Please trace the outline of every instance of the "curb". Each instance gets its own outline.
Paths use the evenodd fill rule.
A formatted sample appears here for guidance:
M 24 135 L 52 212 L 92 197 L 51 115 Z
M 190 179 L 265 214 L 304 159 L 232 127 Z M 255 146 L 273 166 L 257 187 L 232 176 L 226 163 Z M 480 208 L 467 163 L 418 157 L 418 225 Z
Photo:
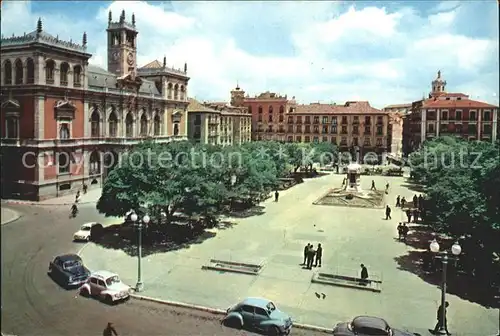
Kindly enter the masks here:
M 159 299 L 140 295 L 136 294 L 131 294 L 131 297 L 138 300 L 146 301 L 170 306 L 196 310 L 217 315 L 225 315 L 226 311 L 219 309 L 190 304 L 179 302 Z M 299 329 L 315 331 L 326 333 L 331 333 L 332 329 L 307 324 L 297 323 L 293 323 L 293 327 Z
M 11 204 L 27 205 L 48 206 L 65 206 L 72 205 L 75 203 L 73 202 L 57 203 L 53 203 L 49 204 L 40 202 L 28 201 L 8 200 L 2 200 L 2 203 Z M 84 202 L 80 202 L 77 204 L 90 204 L 98 202 L 96 201 L 88 201 Z
M 15 214 L 14 217 L 8 220 L 4 221 L 1 222 L 1 226 L 3 226 L 12 223 L 16 221 L 22 217 L 23 216 L 16 211 L 11 209 L 8 210 L 11 211 Z

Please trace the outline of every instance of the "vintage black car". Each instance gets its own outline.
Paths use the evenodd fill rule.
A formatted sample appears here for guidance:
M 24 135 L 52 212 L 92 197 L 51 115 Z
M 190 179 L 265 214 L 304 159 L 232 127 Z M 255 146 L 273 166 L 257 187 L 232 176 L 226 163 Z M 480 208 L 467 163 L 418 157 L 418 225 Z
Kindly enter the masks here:
M 334 328 L 333 333 L 334 336 L 407 336 L 419 336 L 418 334 L 414 334 L 409 332 L 391 328 L 385 320 L 381 318 L 369 316 L 359 316 L 354 318 L 351 322 L 338 323 Z
M 57 256 L 53 261 L 49 263 L 49 267 L 48 272 L 51 277 L 57 282 L 62 285 L 66 287 L 75 287 L 79 286 L 85 282 L 90 275 L 90 271 L 84 266 L 82 260 L 78 255 L 74 254 L 64 254 L 66 255 Z

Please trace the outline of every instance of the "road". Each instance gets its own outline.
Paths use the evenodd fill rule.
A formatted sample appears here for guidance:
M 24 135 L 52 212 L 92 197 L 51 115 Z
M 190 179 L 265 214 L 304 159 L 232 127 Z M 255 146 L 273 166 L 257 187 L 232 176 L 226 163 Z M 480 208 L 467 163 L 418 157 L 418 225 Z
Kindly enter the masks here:
M 126 303 L 115 306 L 107 306 L 98 301 L 77 296 L 75 290 L 66 290 L 61 288 L 48 277 L 47 272 L 48 263 L 57 254 L 76 252 L 84 245 L 72 242 L 72 235 L 82 223 L 89 221 L 99 221 L 104 218 L 97 214 L 93 204 L 80 206 L 80 213 L 76 219 L 68 219 L 69 207 L 8 205 L 23 215 L 17 222 L 1 227 L 2 252 L 1 257 L 2 266 L 1 289 L 1 324 L 3 333 L 22 336 L 53 335 L 101 335 L 108 321 L 114 323 L 119 335 L 255 335 L 249 332 L 230 329 L 221 326 L 220 317 L 198 311 L 176 308 L 132 299 Z M 325 335 L 322 333 L 294 329 L 291 334 L 308 336 Z

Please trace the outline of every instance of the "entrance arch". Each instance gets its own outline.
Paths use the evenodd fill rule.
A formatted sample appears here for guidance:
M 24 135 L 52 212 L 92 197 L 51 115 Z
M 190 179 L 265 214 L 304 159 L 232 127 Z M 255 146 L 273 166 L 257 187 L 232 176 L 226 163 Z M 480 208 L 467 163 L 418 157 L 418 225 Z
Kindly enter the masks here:
M 89 161 L 89 174 L 92 175 L 97 175 L 101 174 L 101 157 L 99 152 L 97 151 L 93 151 L 90 156 Z

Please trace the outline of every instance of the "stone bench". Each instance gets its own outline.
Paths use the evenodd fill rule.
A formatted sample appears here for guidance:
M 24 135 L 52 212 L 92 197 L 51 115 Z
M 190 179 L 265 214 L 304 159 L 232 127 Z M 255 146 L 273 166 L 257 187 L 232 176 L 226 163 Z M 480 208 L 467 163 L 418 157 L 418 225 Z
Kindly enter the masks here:
M 361 278 L 339 275 L 335 274 L 321 273 L 315 273 L 312 278 L 310 282 L 316 283 L 357 289 L 375 292 L 380 293 L 382 281 L 380 280 L 372 279 L 362 280 Z M 361 284 L 366 282 L 366 285 Z
M 227 261 L 215 259 L 210 259 L 209 264 L 207 265 L 203 265 L 202 268 L 204 270 L 215 270 L 219 271 L 228 272 L 238 273 L 252 275 L 258 275 L 261 271 L 264 265 L 260 264 L 254 264 L 238 262 L 231 261 Z

